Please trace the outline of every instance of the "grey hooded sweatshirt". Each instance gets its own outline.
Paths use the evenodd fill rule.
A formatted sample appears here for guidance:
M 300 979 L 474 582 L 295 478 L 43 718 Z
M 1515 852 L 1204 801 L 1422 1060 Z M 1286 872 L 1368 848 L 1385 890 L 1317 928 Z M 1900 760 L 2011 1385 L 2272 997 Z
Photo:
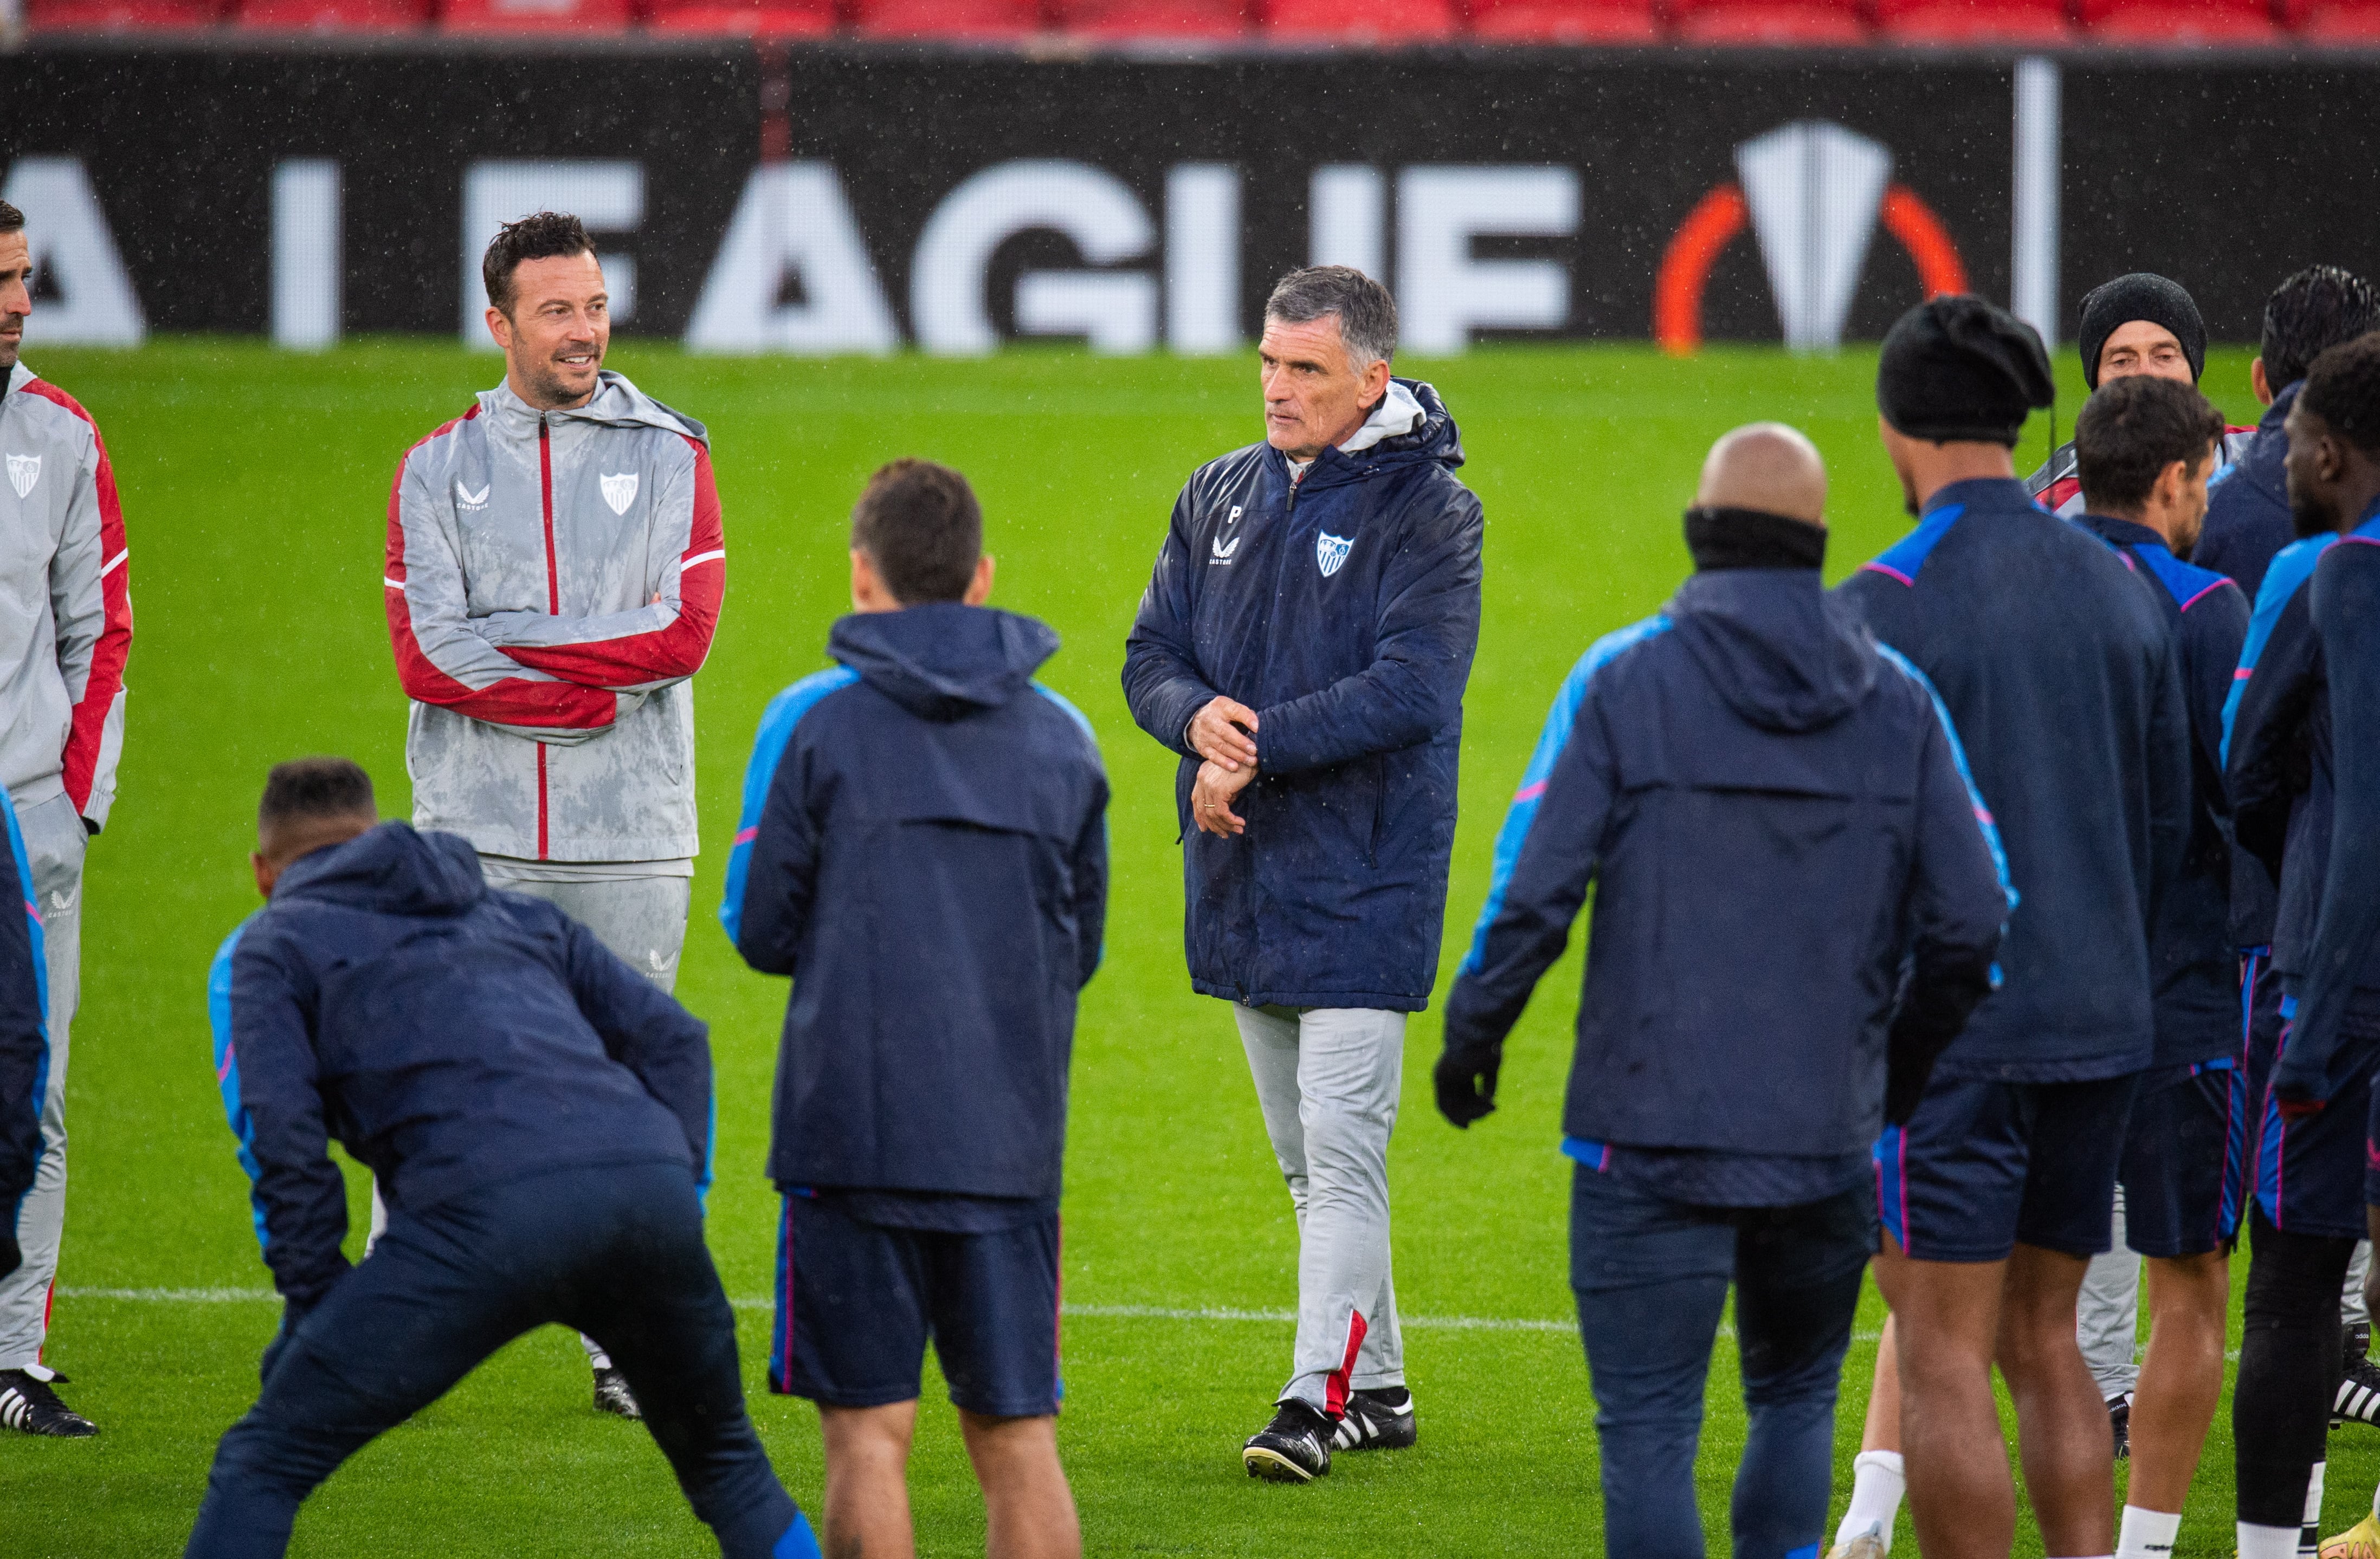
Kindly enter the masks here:
M 556 863 L 683 860 L 697 853 L 691 677 L 707 658 L 723 595 L 722 526 L 704 429 L 607 369 L 587 406 L 540 414 L 502 384 L 409 451 L 398 470 L 391 502 L 383 589 L 399 679 L 412 701 L 407 747 L 417 828 L 458 832 L 483 853 Z

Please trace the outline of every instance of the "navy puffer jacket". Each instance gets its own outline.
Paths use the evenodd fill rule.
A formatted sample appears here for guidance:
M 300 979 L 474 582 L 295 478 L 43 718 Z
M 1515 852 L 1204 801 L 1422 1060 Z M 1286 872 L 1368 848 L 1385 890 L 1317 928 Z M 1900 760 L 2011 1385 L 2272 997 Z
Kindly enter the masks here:
M 1463 459 L 1458 430 L 1431 386 L 1397 380 L 1421 409 L 1417 427 L 1354 453 L 1328 448 L 1294 485 L 1284 455 L 1259 442 L 1202 466 L 1183 489 L 1129 640 L 1123 685 L 1137 723 L 1182 756 L 1175 792 L 1184 847 L 1186 950 L 1194 989 L 1243 1003 L 1421 1010 L 1435 981 L 1454 825 L 1462 701 L 1477 638 L 1483 519 L 1479 500 L 1452 475 Z M 1200 760 L 1184 741 L 1191 718 L 1220 695 L 1257 711 L 1259 774 L 1235 804 L 1247 832 L 1226 840 L 1188 827 L 1189 798 Z

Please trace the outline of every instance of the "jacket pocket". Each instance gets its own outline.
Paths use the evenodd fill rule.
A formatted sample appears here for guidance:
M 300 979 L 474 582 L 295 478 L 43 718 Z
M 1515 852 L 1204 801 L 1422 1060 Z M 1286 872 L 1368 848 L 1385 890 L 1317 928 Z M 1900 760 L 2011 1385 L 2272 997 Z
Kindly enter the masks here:
M 1367 868 L 1377 869 L 1381 835 L 1384 828 L 1389 783 L 1388 759 L 1385 755 L 1372 759 L 1374 773 L 1374 798 L 1373 814 L 1365 853 L 1365 863 Z

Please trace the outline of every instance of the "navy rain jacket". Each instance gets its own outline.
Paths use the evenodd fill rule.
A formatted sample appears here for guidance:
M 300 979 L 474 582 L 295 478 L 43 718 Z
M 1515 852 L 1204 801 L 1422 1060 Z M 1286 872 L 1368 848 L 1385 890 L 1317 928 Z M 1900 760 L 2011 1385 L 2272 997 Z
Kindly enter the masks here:
M 2186 852 L 2173 886 L 2164 898 L 2151 941 L 2157 1035 L 2155 1066 L 2192 1066 L 2231 1056 L 2240 1043 L 2240 972 L 2229 900 L 2235 876 L 2262 870 L 2252 860 L 2235 862 L 2222 757 L 2223 714 L 2245 638 L 2251 610 L 2238 585 L 2224 574 L 2177 560 L 2156 530 L 2122 519 L 2086 514 L 2075 521 L 2133 562 L 2174 634 L 2188 708 L 2192 754 L 2192 824 Z
M 1592 877 L 1597 884 L 1563 1130 L 1593 1142 L 1801 1156 L 1864 1154 L 1884 1125 L 1888 1034 L 1911 955 L 1910 1006 L 1930 1009 L 1948 997 L 1961 1016 L 1985 990 L 2010 901 L 1988 824 L 1963 776 L 1956 734 L 1922 679 L 1822 589 L 1816 569 L 1705 571 L 1687 580 L 1661 614 L 1598 641 L 1564 681 L 1497 842 L 1491 890 L 1446 1013 L 1449 1049 L 1500 1042 L 1560 951 Z M 1920 1074 L 1957 1021 L 1914 1061 Z
M 1282 453 L 1258 442 L 1203 465 L 1183 489 L 1129 640 L 1122 683 L 1137 724 L 1181 756 L 1175 793 L 1184 851 L 1186 956 L 1195 991 L 1246 1004 L 1422 1010 L 1435 982 L 1455 821 L 1462 702 L 1478 634 L 1483 520 L 1480 502 L 1452 474 L 1464 460 L 1456 427 L 1430 385 L 1401 380 L 1423 408 L 1421 426 L 1354 454 L 1327 448 L 1294 486 Z M 1257 712 L 1258 775 L 1234 803 L 1247 831 L 1227 840 L 1190 827 L 1188 803 L 1201 759 L 1184 741 L 1191 718 L 1220 694 Z
M 0 816 L 5 816 L 6 836 L 18 897 L 18 912 L 0 914 L 0 1229 L 14 1231 L 24 1198 L 34 1186 L 43 1146 L 40 1122 L 47 1090 L 51 1054 L 46 1030 L 46 969 L 42 932 L 28 855 L 12 802 L 0 791 Z
M 2380 517 L 2369 517 L 2321 557 L 2310 588 L 2312 614 L 2326 671 L 2325 701 L 2332 738 L 2325 752 L 2332 798 L 2325 848 L 2306 864 L 2320 878 L 2314 887 L 2315 915 L 2307 938 L 2300 999 L 2275 1081 L 2276 1091 L 2300 1097 L 2326 1098 L 2360 1067 L 2370 1066 L 2374 988 L 2380 986 Z M 2366 1020 L 2357 1043 L 2342 1044 L 2350 1016 Z
M 219 1086 L 252 1188 L 257 1232 L 278 1288 L 297 1313 L 311 1308 L 349 1267 L 340 1247 L 347 1227 L 346 1187 L 326 1146 L 334 1139 L 373 1172 L 392 1215 L 419 1211 L 475 1189 L 561 1166 L 666 1162 L 686 1165 L 707 1185 L 713 1105 L 706 1026 L 549 902 L 488 888 L 468 840 L 392 822 L 290 864 L 267 905 L 225 939 L 212 966 L 208 990 Z
M 2325 533 L 2294 542 L 2275 556 L 2263 582 L 2225 716 L 2225 759 L 2237 841 L 2260 865 L 2259 876 L 2277 903 L 2268 929 L 2273 969 L 2291 989 L 2302 973 L 2316 911 L 2331 816 L 2330 725 L 2325 656 L 2312 616 L 2311 585 L 2320 560 L 2339 538 Z
M 1037 1199 L 1059 1195 L 1077 995 L 1100 962 L 1107 888 L 1106 777 L 1089 723 L 1031 674 L 1058 649 L 1057 634 L 1038 621 L 990 609 L 941 602 L 838 620 L 827 648 L 839 666 L 794 683 L 768 706 L 754 745 L 721 921 L 753 969 L 794 976 L 776 1070 L 770 1177 L 779 1184 Z
M 2287 489 L 2285 465 L 2288 449 L 2284 420 L 2303 385 L 2302 378 L 2281 390 L 2234 461 L 2210 477 L 2208 512 L 2190 561 L 2234 579 L 2252 600 L 2259 595 L 2266 570 L 2277 553 L 2296 539 Z
M 1982 1005 L 1936 1074 L 1963 1080 L 2045 1082 L 2119 1077 L 2151 1066 L 2155 1045 L 2148 928 L 2180 864 L 2191 828 L 2190 733 L 2174 639 L 2155 602 L 2110 548 L 2033 503 L 2014 478 L 1953 482 L 1935 493 L 1914 531 L 1839 586 L 1882 642 L 1900 651 L 1933 683 L 1964 740 L 1975 784 L 1998 823 L 2017 894 L 2000 956 L 2004 985 Z

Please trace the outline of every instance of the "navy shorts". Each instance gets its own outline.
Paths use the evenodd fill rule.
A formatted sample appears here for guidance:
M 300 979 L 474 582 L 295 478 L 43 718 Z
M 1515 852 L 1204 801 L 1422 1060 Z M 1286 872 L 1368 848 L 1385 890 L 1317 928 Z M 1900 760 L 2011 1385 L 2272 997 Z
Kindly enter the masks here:
M 2230 1242 L 2222 1219 L 2226 1145 L 2230 1123 L 2232 1059 L 2228 1057 L 2206 1064 L 2159 1069 L 2142 1076 L 2131 1107 L 2118 1174 L 2125 1194 L 2126 1244 L 2140 1256 L 2168 1258 L 2213 1252 Z
M 770 1390 L 842 1408 L 878 1407 L 918 1398 L 925 1349 L 931 1341 L 955 1407 L 991 1418 L 1031 1418 L 1056 1414 L 1062 1396 L 1059 1359 L 1060 1227 L 1055 1211 L 990 1233 L 960 1233 L 880 1225 L 855 1216 L 836 1197 L 796 1190 L 783 1197 L 769 1375 Z
M 2338 1042 L 2349 1081 L 2315 1113 L 2292 1119 L 2283 1115 L 2266 1085 L 2261 1106 L 2261 1132 L 2255 1166 L 2255 1200 L 2275 1227 L 2309 1236 L 2359 1239 L 2365 1238 L 2366 1138 L 2369 1129 L 2372 1065 L 2380 1059 L 2380 1026 L 2360 1022 L 2351 1015 Z M 2295 999 L 2285 997 L 2279 1004 L 2281 1049 L 2289 1044 L 2288 1020 L 2295 1011 Z M 2362 1064 L 2355 1064 L 2350 1052 L 2361 1052 Z
M 1936 1074 L 1905 1127 L 1888 1127 L 1874 1149 L 1881 1224 L 1906 1254 L 1917 1260 L 1982 1263 L 2008 1259 L 2018 1242 L 2076 1256 L 2102 1254 L 2112 1245 L 2110 1215 L 2125 1126 L 2139 1074 L 2087 1082 L 2015 1082 L 1947 1079 Z
M 2257 1168 L 2265 1092 L 2277 1054 L 2282 1027 L 2280 980 L 2270 969 L 2270 949 L 2260 947 L 2244 952 L 2241 961 L 2241 1039 L 2236 1065 L 2231 1071 L 2222 1206 L 2222 1227 L 2226 1240 L 2237 1240 L 2246 1207 L 2258 1184 Z

